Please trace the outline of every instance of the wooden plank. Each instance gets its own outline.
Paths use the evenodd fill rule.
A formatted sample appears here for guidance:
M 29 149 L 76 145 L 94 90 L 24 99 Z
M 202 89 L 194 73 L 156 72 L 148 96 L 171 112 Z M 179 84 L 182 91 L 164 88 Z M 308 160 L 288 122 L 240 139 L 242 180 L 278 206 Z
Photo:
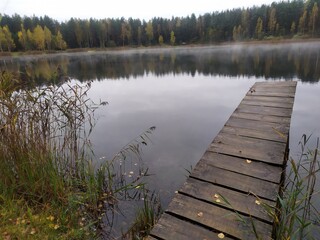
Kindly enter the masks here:
M 286 117 L 290 118 L 292 113 L 292 109 L 277 108 L 273 107 L 258 106 L 240 105 L 239 105 L 237 109 L 238 112 L 249 113 L 257 114 L 261 114 L 271 116 L 275 116 Z
M 287 88 L 283 89 L 275 88 L 255 88 L 255 89 L 250 91 L 248 94 L 248 95 L 257 96 L 261 95 L 270 94 L 270 96 L 277 96 L 279 97 L 284 95 L 287 97 L 293 98 L 295 94 L 294 88 Z
M 244 100 L 259 101 L 272 102 L 279 103 L 283 103 L 292 104 L 293 107 L 294 99 L 295 98 L 285 98 L 281 97 L 263 96 L 258 96 L 246 95 L 244 98 Z
M 272 82 L 268 81 L 269 82 L 257 82 L 253 85 L 256 86 L 272 86 L 276 87 L 283 86 L 296 86 L 297 84 L 297 82 L 295 81 L 276 81 Z
M 277 142 L 271 142 L 266 140 L 247 138 L 249 137 L 236 136 L 238 137 L 233 136 L 233 135 L 220 132 L 220 133 L 214 140 L 211 144 L 208 150 L 212 152 L 221 153 L 242 158 L 247 158 L 255 161 L 259 161 L 273 164 L 282 166 L 284 163 L 284 158 L 285 154 L 286 144 Z
M 192 172 L 190 177 L 192 177 L 218 185 L 223 186 L 236 191 L 242 192 L 246 194 L 251 193 L 261 198 L 266 199 L 272 201 L 276 201 L 279 186 L 277 184 L 252 177 L 229 171 L 223 169 L 217 168 L 211 165 L 207 164 L 207 162 L 200 160 Z
M 202 240 L 203 239 L 211 239 L 216 240 L 220 239 L 218 236 L 219 232 L 215 232 L 211 230 L 205 228 L 201 226 L 178 218 L 170 215 L 166 213 L 164 213 L 159 221 L 155 226 L 152 231 L 152 235 L 161 239 L 184 240 L 190 239 L 191 240 L 198 239 Z M 225 236 L 224 239 L 232 239 Z
M 260 205 L 256 204 L 257 199 L 258 201 L 271 207 L 275 207 L 276 203 L 271 201 L 258 199 L 252 195 L 242 193 L 235 191 L 209 183 L 200 181 L 192 178 L 188 178 L 179 192 L 183 193 L 198 199 L 213 203 L 214 204 L 223 206 L 233 211 L 236 211 L 243 214 L 248 214 L 253 217 L 258 218 L 264 221 L 267 221 L 271 224 L 273 220 L 266 211 L 266 208 L 261 203 Z
M 287 124 L 266 122 L 260 122 L 253 120 L 237 118 L 235 118 L 233 114 L 226 123 L 225 126 L 241 128 L 250 129 L 254 130 L 267 132 L 271 134 L 275 134 L 281 136 L 279 137 L 283 137 L 286 136 L 289 132 L 289 127 Z
M 281 167 L 272 166 L 272 165 L 260 162 L 253 161 L 248 164 L 246 159 L 235 157 L 230 156 L 222 154 L 219 154 L 208 151 L 207 150 L 201 159 L 207 165 L 227 170 L 241 174 L 246 175 L 275 183 L 280 183 L 281 177 L 283 171 Z
M 289 126 L 290 122 L 290 118 L 285 118 L 277 116 L 271 116 L 259 114 L 255 114 L 238 112 L 236 109 L 235 111 L 232 115 L 232 117 L 258 121 L 263 122 L 278 123 L 283 124 L 287 124 L 284 126 Z M 259 124 L 261 123 L 257 123 L 254 125 Z
M 292 108 L 292 104 L 290 103 L 283 103 L 267 101 L 249 100 L 243 99 L 245 100 L 242 100 L 241 104 L 244 105 L 260 106 L 264 107 L 268 107 L 285 108 L 290 109 Z
M 251 93 L 255 91 L 276 92 L 290 93 L 294 93 L 296 88 L 296 86 L 292 86 L 288 85 L 287 86 L 283 85 L 261 85 L 263 84 L 257 85 L 255 84 L 254 86 L 249 89 L 248 93 Z
M 264 96 L 281 97 L 288 98 L 292 98 L 296 95 L 293 93 L 287 93 L 277 92 L 261 91 L 255 91 L 251 93 L 250 94 L 250 95 L 255 96 Z
M 216 230 L 220 232 L 225 232 L 234 237 L 242 239 L 256 239 L 254 234 L 252 230 L 252 221 L 259 235 L 263 236 L 263 239 L 269 239 L 264 236 L 267 236 L 271 236 L 272 230 L 272 225 L 259 221 L 253 218 L 247 217 L 240 214 L 238 216 L 232 211 L 227 210 L 223 208 L 204 202 L 179 194 L 177 194 L 169 205 L 168 212 L 173 213 L 180 216 L 188 219 L 192 221 L 197 222 L 208 227 Z
M 285 143 L 287 142 L 286 136 L 280 134 L 276 132 L 272 132 L 245 128 L 241 128 L 235 127 L 225 126 L 221 131 L 221 132 L 231 134 L 237 135 L 241 136 L 254 138 L 267 140 Z

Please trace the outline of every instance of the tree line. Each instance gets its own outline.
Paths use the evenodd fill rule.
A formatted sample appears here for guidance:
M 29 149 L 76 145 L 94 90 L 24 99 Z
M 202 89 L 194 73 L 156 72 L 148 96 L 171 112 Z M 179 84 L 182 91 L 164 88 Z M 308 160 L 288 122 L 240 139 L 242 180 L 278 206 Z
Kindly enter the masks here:
M 264 5 L 247 8 L 229 10 L 204 14 L 197 17 L 193 14 L 186 17 L 172 17 L 171 19 L 156 17 L 148 21 L 130 18 L 81 19 L 73 18 L 63 23 L 46 16 L 40 17 L 35 16 L 31 17 L 26 16 L 22 17 L 17 14 L 10 16 L 0 14 L 0 51 L 56 50 L 63 50 L 69 48 L 101 48 L 123 46 L 178 45 L 197 43 L 207 43 L 231 41 L 260 40 L 274 38 L 318 38 L 320 34 L 320 23 L 319 12 L 320 0 L 293 0 L 291 1 L 274 2 L 270 5 Z

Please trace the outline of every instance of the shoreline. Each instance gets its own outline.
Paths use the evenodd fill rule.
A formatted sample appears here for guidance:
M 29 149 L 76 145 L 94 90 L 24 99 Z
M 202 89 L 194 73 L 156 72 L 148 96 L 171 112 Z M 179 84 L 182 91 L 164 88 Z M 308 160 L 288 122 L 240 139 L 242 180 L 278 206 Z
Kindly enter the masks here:
M 198 43 L 200 44 L 192 44 L 178 45 L 174 46 L 168 45 L 136 46 L 113 47 L 111 48 L 79 48 L 69 49 L 61 51 L 36 51 L 14 52 L 0 52 L 0 59 L 20 57 L 29 56 L 46 56 L 58 54 L 81 53 L 115 52 L 119 52 L 131 50 L 149 50 L 170 49 L 189 48 L 204 47 L 225 46 L 248 45 L 263 45 L 270 44 L 274 45 L 279 44 L 300 43 L 304 43 L 308 42 L 312 43 L 316 42 L 320 42 L 320 38 L 313 38 L 311 39 L 288 39 L 266 40 L 257 40 L 235 41 L 206 44 Z

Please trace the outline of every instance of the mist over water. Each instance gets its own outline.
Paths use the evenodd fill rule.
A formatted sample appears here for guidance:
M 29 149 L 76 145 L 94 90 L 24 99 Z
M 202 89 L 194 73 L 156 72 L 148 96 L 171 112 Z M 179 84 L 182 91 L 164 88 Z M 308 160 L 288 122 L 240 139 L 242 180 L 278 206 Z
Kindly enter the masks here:
M 193 76 L 197 73 L 207 76 L 231 76 L 236 77 L 240 76 L 264 78 L 268 80 L 277 80 L 281 79 L 288 80 L 297 79 L 303 82 L 318 82 L 320 78 L 320 65 L 319 61 L 320 49 L 320 42 L 308 42 L 306 43 L 266 44 L 239 44 L 215 46 L 193 47 L 161 48 L 150 48 L 134 49 L 122 51 L 111 51 L 72 53 L 64 53 L 49 55 L 41 55 L 20 57 L 16 58 L 4 57 L 0 58 L 0 70 L 7 69 L 20 74 L 23 79 L 36 81 L 39 84 L 44 84 L 53 80 L 58 81 L 60 76 L 67 76 L 81 81 L 113 79 L 132 79 L 149 74 L 159 76 L 182 73 L 189 74 Z
M 266 44 L 246 44 L 194 47 L 162 48 L 155 49 L 149 48 L 115 51 L 76 53 L 65 53 L 41 56 L 30 56 L 15 58 L 0 58 L 0 70 L 8 70 L 16 73 L 27 83 L 31 81 L 37 84 L 63 83 L 67 77 L 81 82 L 94 80 L 88 96 L 97 101 L 104 100 L 110 104 L 97 112 L 99 119 L 92 137 L 95 154 L 110 160 L 123 146 L 152 126 L 157 128 L 150 137 L 152 143 L 143 148 L 142 160 L 152 176 L 148 177 L 149 188 L 158 190 L 165 209 L 176 191 L 180 188 L 190 170 L 196 163 L 250 88 L 257 81 L 298 81 L 297 89 L 291 124 L 290 139 L 291 157 L 296 158 L 300 149 L 298 144 L 302 134 L 312 135 L 309 148 L 315 147 L 315 138 L 320 136 L 320 114 L 318 110 L 320 103 L 320 65 L 319 61 L 320 49 L 320 42 L 308 42 L 306 43 Z M 117 222 L 119 230 L 126 227 L 127 221 L 121 218 Z

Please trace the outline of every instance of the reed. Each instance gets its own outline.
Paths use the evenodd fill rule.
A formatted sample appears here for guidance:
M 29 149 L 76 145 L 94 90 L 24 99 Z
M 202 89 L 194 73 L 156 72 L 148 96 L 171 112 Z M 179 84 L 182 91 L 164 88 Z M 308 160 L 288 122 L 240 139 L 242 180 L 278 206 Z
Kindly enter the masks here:
M 139 189 L 142 184 L 140 175 L 128 182 L 121 180 L 123 176 L 122 172 L 115 168 L 115 162 L 127 155 L 129 151 L 139 154 L 140 146 L 147 143 L 146 135 L 155 129 L 151 128 L 134 142 L 127 146 L 114 158 L 99 164 L 91 149 L 89 137 L 95 125 L 95 111 L 101 106 L 106 105 L 106 102 L 93 103 L 87 96 L 91 83 L 81 84 L 74 81 L 69 81 L 62 85 L 55 85 L 24 88 L 23 83 L 7 72 L 1 72 L 0 77 L 0 235 L 3 239 L 27 239 L 31 237 L 50 239 L 87 239 L 98 238 L 101 234 L 103 223 L 103 217 L 117 201 L 118 192 L 124 193 L 132 189 Z
M 290 239 L 316 239 L 314 235 L 320 236 L 320 210 L 315 201 L 318 201 L 320 192 L 316 188 L 316 180 L 320 171 L 319 150 L 319 137 L 317 140 L 316 147 L 312 150 L 308 149 L 308 141 L 310 140 L 310 136 L 303 135 L 299 144 L 301 148 L 300 158 L 296 160 L 290 158 L 290 169 L 288 173 L 282 193 L 278 197 L 278 207 L 273 212 L 271 208 L 267 208 L 268 211 L 274 219 L 275 227 L 274 237 L 279 240 Z

